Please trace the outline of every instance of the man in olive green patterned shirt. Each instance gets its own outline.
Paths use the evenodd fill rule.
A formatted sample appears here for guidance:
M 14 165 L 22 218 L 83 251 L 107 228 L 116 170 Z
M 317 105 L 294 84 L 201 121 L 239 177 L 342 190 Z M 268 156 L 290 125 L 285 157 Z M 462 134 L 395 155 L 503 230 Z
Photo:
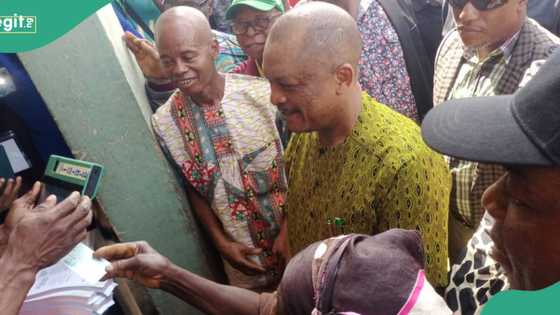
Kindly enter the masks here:
M 286 155 L 289 186 L 286 212 L 287 216 L 275 250 L 286 253 L 286 243 L 294 253 L 314 242 L 336 234 L 351 233 L 377 233 L 393 228 L 418 229 L 422 234 L 427 260 L 428 279 L 436 286 L 444 286 L 447 282 L 447 216 L 450 187 L 450 177 L 442 156 L 429 149 L 422 140 L 419 129 L 414 122 L 363 94 L 357 81 L 358 75 L 357 69 L 361 48 L 360 36 L 352 17 L 338 7 L 324 3 L 312 3 L 303 5 L 298 12 L 280 19 L 271 30 L 264 52 L 264 72 L 271 84 L 271 99 L 285 118 L 289 129 L 297 134 L 293 136 Z M 322 7 L 332 18 L 313 18 L 312 10 Z

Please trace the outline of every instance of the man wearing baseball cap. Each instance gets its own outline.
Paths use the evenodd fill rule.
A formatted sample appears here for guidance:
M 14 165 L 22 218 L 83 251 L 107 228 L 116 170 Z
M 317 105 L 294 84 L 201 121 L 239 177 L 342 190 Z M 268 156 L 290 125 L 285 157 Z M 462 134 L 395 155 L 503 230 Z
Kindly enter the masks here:
M 234 0 L 226 12 L 226 18 L 232 21 L 232 31 L 236 36 L 240 46 L 249 58 L 232 71 L 238 73 L 262 77 L 262 63 L 264 47 L 270 28 L 276 19 L 286 11 L 281 0 Z
M 460 266 L 454 267 L 450 282 L 460 282 L 466 279 L 462 286 L 453 288 L 456 292 L 447 292 L 447 296 L 473 296 L 472 300 L 466 301 L 447 300 L 448 304 L 453 311 L 460 309 L 462 314 L 473 314 L 478 306 L 483 304 L 496 293 L 504 289 L 538 290 L 560 281 L 560 228 L 560 94 L 560 52 L 555 52 L 530 81 L 515 94 L 511 95 L 458 99 L 446 102 L 432 110 L 427 116 L 422 126 L 423 137 L 430 146 L 441 153 L 471 161 L 502 164 L 507 172 L 485 191 L 482 200 L 486 213 L 480 227 L 468 244 L 466 256 Z

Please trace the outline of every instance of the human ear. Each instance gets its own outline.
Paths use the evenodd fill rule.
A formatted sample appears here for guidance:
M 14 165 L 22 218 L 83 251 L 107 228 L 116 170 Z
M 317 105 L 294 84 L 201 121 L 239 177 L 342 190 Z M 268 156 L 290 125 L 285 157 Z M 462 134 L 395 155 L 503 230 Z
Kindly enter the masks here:
M 337 67 L 335 71 L 335 78 L 337 87 L 336 90 L 337 95 L 340 95 L 344 89 L 349 87 L 353 84 L 355 72 L 354 68 L 350 64 L 346 63 Z
M 215 39 L 214 39 L 211 44 L 210 49 L 211 47 L 211 51 L 212 59 L 216 60 L 215 59 L 218 57 L 220 48 L 218 41 Z
M 519 12 L 525 12 L 527 11 L 528 1 L 529 0 L 519 0 L 518 3 L 518 8 L 517 8 Z

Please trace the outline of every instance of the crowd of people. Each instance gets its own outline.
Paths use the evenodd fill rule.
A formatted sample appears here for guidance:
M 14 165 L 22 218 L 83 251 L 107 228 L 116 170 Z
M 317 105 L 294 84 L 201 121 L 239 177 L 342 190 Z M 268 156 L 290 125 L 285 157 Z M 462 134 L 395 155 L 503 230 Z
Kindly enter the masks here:
M 560 281 L 560 250 L 555 237 L 560 235 L 560 106 L 560 57 L 557 18 L 555 0 L 451 0 L 447 1 L 379 0 L 303 0 L 295 5 L 278 0 L 233 0 L 221 16 L 231 22 L 231 34 L 217 30 L 211 3 L 188 0 L 157 1 L 162 12 L 155 27 L 155 44 L 127 32 L 123 38 L 146 77 L 146 91 L 154 111 L 151 124 L 161 147 L 183 178 L 192 209 L 221 256 L 228 283 L 223 285 L 196 275 L 172 263 L 145 242 L 117 244 L 98 249 L 94 254 L 112 261 L 105 277 L 126 277 L 148 287 L 163 289 L 209 314 L 478 314 L 493 296 L 507 289 L 538 290 Z M 0 226 L 0 287 L 0 307 L 15 314 L 38 269 L 53 263 L 82 239 L 91 220 L 90 199 L 74 194 L 59 203 L 52 196 L 36 205 L 41 183 L 16 200 L 22 182 L 1 179 L 0 208 L 11 208 L 4 224 Z M 437 10 L 436 18 L 425 22 L 428 10 Z M 432 35 L 444 33 L 441 43 Z

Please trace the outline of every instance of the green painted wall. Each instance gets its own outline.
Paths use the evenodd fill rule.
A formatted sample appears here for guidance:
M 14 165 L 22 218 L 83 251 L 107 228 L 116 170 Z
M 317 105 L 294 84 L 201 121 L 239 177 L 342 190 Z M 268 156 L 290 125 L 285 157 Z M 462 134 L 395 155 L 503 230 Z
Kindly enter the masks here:
M 122 31 L 110 7 L 105 7 L 90 17 L 69 33 L 48 46 L 26 53 L 18 54 L 56 121 L 67 142 L 78 157 L 103 164 L 106 171 L 99 197 L 111 221 L 123 241 L 146 240 L 156 249 L 176 263 L 206 277 L 211 274 L 206 262 L 205 250 L 185 197 L 170 166 L 164 158 L 152 134 L 148 121 L 150 110 L 144 94 L 142 77 L 120 38 Z M 170 295 L 159 291 L 150 291 L 160 314 L 198 314 L 193 309 Z

